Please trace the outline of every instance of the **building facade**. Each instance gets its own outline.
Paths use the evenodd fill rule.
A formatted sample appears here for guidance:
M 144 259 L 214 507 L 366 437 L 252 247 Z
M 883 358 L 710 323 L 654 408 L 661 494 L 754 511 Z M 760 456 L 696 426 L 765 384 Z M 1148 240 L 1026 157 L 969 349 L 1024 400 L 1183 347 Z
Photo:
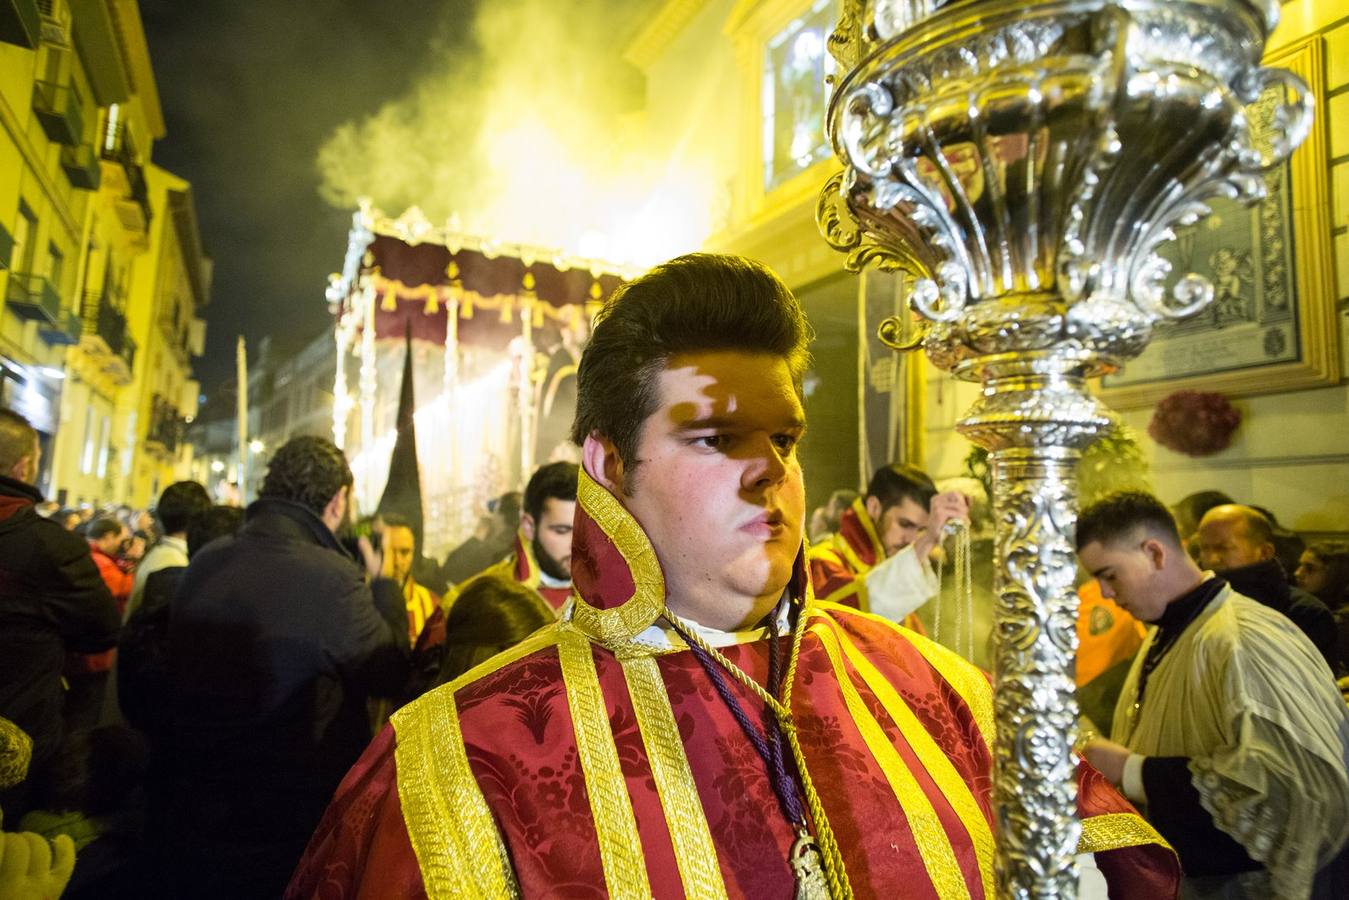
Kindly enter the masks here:
M 657 10 L 623 55 L 646 76 L 644 127 L 652 147 L 676 148 L 681 169 L 708 172 L 717 192 L 719 219 L 704 247 L 757 257 L 773 267 L 797 293 L 817 334 L 814 369 L 805 382 L 812 435 L 802 450 L 811 505 L 820 504 L 834 488 L 859 488 L 876 465 L 890 458 L 914 462 L 939 478 L 962 475 L 972 447 L 953 427 L 975 400 L 978 386 L 956 381 L 917 353 L 897 358 L 873 337 L 880 318 L 904 311 L 904 287 L 898 277 L 869 271 L 859 276 L 844 272 L 844 257 L 827 246 L 815 224 L 816 198 L 827 179 L 840 169 L 825 138 L 823 125 L 833 67 L 827 43 L 839 11 L 833 0 L 667 0 Z M 1218 489 L 1276 512 L 1283 524 L 1308 534 L 1341 535 L 1349 530 L 1349 459 L 1342 434 L 1349 408 L 1349 187 L 1349 1 L 1294 0 L 1281 4 L 1282 21 L 1266 47 L 1268 63 L 1293 69 L 1316 90 L 1318 128 L 1290 163 L 1288 211 L 1298 246 L 1290 267 L 1297 322 L 1293 330 L 1254 311 L 1245 322 L 1194 322 L 1177 347 L 1209 345 L 1217 351 L 1187 352 L 1175 363 L 1177 375 L 1139 386 L 1103 386 L 1105 398 L 1140 438 L 1157 493 L 1170 502 L 1198 489 Z M 1171 451 L 1145 436 L 1158 398 L 1178 388 L 1223 392 L 1244 416 L 1231 448 L 1211 456 L 1192 457 Z M 1232 274 L 1251 296 L 1273 270 Z M 1251 344 L 1253 359 L 1240 363 L 1223 359 L 1223 348 Z M 1143 359 L 1131 367 L 1135 381 L 1155 363 Z M 1277 350 L 1291 361 L 1272 365 L 1261 357 Z M 1197 256 L 1181 263 L 1203 270 L 1210 258 Z
M 166 131 L 136 0 L 2 0 L 0 9 L 0 264 L 5 307 L 0 327 L 4 403 L 28 415 L 42 436 L 45 461 L 39 487 L 60 502 L 149 504 L 166 483 L 187 473 L 190 450 L 182 439 L 183 423 L 194 414 L 197 393 L 190 360 L 201 352 L 205 326 L 197 316 L 209 297 L 210 265 L 202 251 L 189 184 L 151 164 L 152 146 Z

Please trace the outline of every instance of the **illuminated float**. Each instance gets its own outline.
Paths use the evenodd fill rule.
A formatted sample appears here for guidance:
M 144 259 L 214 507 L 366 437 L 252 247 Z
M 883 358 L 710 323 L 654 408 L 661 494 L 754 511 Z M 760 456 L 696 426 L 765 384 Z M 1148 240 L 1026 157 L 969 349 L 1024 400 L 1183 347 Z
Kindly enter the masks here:
M 574 372 L 593 317 L 606 297 L 633 271 L 606 262 L 462 234 L 451 225 L 435 226 L 415 206 L 393 220 L 364 202 L 354 216 L 343 271 L 330 277 L 327 298 L 335 318 L 336 364 L 333 436 L 352 464 L 358 509 L 373 512 L 384 490 L 397 431 L 397 411 L 406 346 L 411 348 L 416 402 L 415 418 L 423 504 L 425 553 L 438 558 L 468 535 L 488 499 L 521 486 L 538 464 L 577 453 L 568 440 L 575 399 Z

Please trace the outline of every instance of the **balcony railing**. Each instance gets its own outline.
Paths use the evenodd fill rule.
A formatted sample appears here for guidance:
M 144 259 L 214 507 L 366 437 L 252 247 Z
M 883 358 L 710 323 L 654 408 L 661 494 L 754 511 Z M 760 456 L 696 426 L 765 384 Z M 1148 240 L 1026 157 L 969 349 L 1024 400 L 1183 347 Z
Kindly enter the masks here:
M 123 171 L 127 186 L 127 194 L 119 201 L 118 210 L 124 225 L 132 230 L 147 230 L 152 217 L 144 171 L 139 161 L 134 143 L 123 122 L 110 123 L 104 135 L 101 151 L 102 159 L 117 163 Z
M 84 352 L 100 364 L 104 372 L 120 384 L 129 384 L 133 376 L 136 345 L 129 333 L 125 316 L 120 310 L 115 298 L 106 287 L 101 291 L 86 291 L 83 296 L 82 311 L 82 330 L 81 347 Z
M 11 273 L 6 294 L 6 307 L 22 319 L 35 320 L 51 325 L 57 322 L 62 312 L 59 294 L 46 277 L 24 273 Z
M 175 451 L 182 440 L 186 429 L 186 424 L 176 408 L 164 397 L 157 395 L 153 397 L 150 422 L 146 437 L 147 445 L 157 446 L 170 453 Z
M 111 294 L 106 289 L 102 291 L 87 291 L 84 296 L 82 309 L 85 335 L 99 340 L 108 354 L 121 360 L 130 373 L 134 360 L 136 345 L 129 333 L 125 316 L 119 309 Z
M 54 142 L 67 145 L 77 145 L 81 140 L 83 129 L 83 115 L 78 95 L 71 86 L 45 81 L 37 81 L 34 86 L 33 108 L 48 138 Z
M 101 167 L 100 160 L 91 147 L 86 144 L 63 147 L 61 153 L 61 163 L 73 187 L 89 190 L 97 190 L 101 181 Z

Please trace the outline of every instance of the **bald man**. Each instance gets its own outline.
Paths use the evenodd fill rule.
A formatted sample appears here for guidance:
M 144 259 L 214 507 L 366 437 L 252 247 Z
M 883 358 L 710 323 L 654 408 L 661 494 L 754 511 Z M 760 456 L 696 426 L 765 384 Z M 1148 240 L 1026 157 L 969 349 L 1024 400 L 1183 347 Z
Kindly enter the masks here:
M 1295 623 L 1313 642 L 1337 677 L 1344 674 L 1337 650 L 1337 630 L 1333 615 L 1327 606 L 1313 595 L 1291 585 L 1285 572 L 1276 557 L 1273 527 L 1267 518 L 1253 508 L 1236 504 L 1226 504 L 1210 509 L 1201 520 L 1197 532 L 1201 565 L 1218 573 L 1240 593 L 1282 613 Z

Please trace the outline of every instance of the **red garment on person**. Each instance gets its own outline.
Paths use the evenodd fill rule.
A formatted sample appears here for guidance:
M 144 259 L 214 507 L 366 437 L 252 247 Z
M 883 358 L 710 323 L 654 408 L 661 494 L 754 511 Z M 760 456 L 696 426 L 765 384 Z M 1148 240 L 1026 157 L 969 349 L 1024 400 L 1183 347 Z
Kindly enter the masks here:
M 341 784 L 287 890 L 288 898 L 366 898 L 480 896 L 682 896 L 723 892 L 730 897 L 790 896 L 795 885 L 788 855 L 797 836 L 782 814 L 766 768 L 694 656 L 655 622 L 665 594 L 655 554 L 632 533 L 634 526 L 582 476 L 572 561 L 578 600 L 562 621 L 400 711 Z M 790 705 L 807 772 L 821 800 L 824 823 L 836 838 L 855 897 L 928 898 L 967 890 L 972 900 L 992 900 L 992 695 L 984 675 L 945 649 L 882 619 L 809 597 L 803 556 L 789 591 L 794 614 L 804 622 Z M 1175 896 L 1179 875 L 1175 854 L 1099 774 L 1079 761 L 1079 811 L 1085 822 L 1079 852 L 1093 852 L 1115 898 L 1150 900 Z M 724 655 L 762 685 L 766 678 L 769 639 L 761 630 L 725 637 Z M 749 690 L 730 679 L 730 687 L 753 716 L 763 705 Z

